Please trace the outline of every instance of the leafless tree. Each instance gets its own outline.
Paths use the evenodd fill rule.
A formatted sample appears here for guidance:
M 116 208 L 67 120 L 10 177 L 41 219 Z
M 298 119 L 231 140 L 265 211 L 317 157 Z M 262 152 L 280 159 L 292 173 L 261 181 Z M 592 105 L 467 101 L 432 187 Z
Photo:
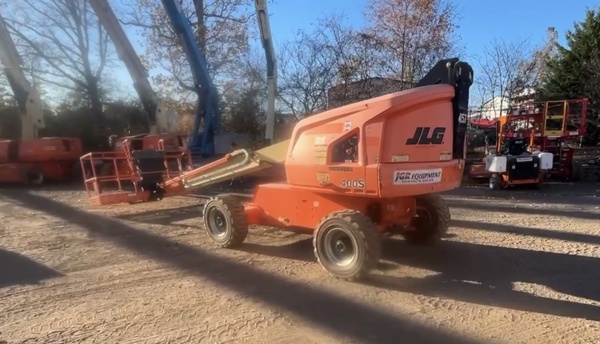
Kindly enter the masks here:
M 73 92 L 84 98 L 97 120 L 102 120 L 102 99 L 101 79 L 110 56 L 107 34 L 98 23 L 96 18 L 90 10 L 87 1 L 73 0 L 22 0 L 11 4 L 10 16 L 6 18 L 12 34 L 25 44 L 30 54 L 39 60 L 41 72 L 35 76 L 40 81 L 52 87 L 56 87 Z
M 527 41 L 506 41 L 497 39 L 485 48 L 479 59 L 478 87 L 483 99 L 492 100 L 497 97 L 501 97 L 500 104 L 497 104 L 499 108 L 495 108 L 496 104 L 492 101 L 493 111 L 502 111 L 510 106 L 510 101 L 522 92 L 526 86 L 523 81 L 524 76 L 530 63 L 532 54 Z
M 372 0 L 367 5 L 366 15 L 369 23 L 367 34 L 380 45 L 378 59 L 381 66 L 386 69 L 387 76 L 410 83 L 419 79 L 440 59 L 449 57 L 451 53 L 456 53 L 457 48 L 455 32 L 459 18 L 455 10 L 456 6 L 452 0 Z
M 348 26 L 344 25 L 343 16 L 336 14 L 320 18 L 318 25 L 312 31 L 300 31 L 293 40 L 285 42 L 278 52 L 280 93 L 280 100 L 292 114 L 298 117 L 305 116 L 326 108 L 327 102 L 327 93 L 330 88 L 342 82 L 356 77 L 357 73 L 352 64 L 356 59 L 354 45 L 357 33 Z
M 525 56 L 529 59 L 523 61 L 518 72 L 520 73 L 516 84 L 516 88 L 536 90 L 541 84 L 548 72 L 548 61 L 556 55 L 557 51 L 556 42 L 557 44 L 558 33 L 554 27 L 549 27 L 547 30 L 547 36 L 543 43 L 539 47 L 532 50 L 525 48 L 527 50 Z
M 218 85 L 227 80 L 229 71 L 234 70 L 238 65 L 240 57 L 247 53 L 249 48 L 249 35 L 248 26 L 254 18 L 254 13 L 251 6 L 252 2 L 244 0 L 185 0 L 180 2 L 187 19 L 195 32 L 198 44 L 208 62 L 209 73 Z M 147 69 L 158 69 L 158 73 L 154 78 L 154 82 L 158 87 L 158 91 L 165 93 L 175 93 L 183 95 L 186 100 L 196 96 L 191 70 L 185 54 L 160 0 L 137 0 L 134 2 L 122 1 L 128 5 L 122 14 L 124 24 L 138 28 L 145 40 L 145 51 L 142 57 Z

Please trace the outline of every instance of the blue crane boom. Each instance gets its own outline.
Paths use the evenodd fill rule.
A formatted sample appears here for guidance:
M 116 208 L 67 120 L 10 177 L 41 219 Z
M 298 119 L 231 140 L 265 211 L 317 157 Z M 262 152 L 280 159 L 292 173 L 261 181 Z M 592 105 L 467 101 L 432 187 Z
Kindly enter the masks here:
M 177 0 L 162 0 L 163 6 L 170 20 L 171 24 L 183 47 L 191 69 L 194 81 L 194 86 L 198 95 L 199 100 L 192 133 L 190 140 L 189 147 L 192 154 L 199 154 L 205 156 L 211 156 L 215 154 L 215 145 L 214 140 L 215 134 L 220 132 L 221 128 L 221 113 L 219 107 L 219 99 L 218 92 L 208 72 L 208 68 L 206 59 L 199 46 L 190 24 L 187 20 L 179 3 Z M 204 125 L 201 135 L 199 132 L 200 126 L 202 119 Z

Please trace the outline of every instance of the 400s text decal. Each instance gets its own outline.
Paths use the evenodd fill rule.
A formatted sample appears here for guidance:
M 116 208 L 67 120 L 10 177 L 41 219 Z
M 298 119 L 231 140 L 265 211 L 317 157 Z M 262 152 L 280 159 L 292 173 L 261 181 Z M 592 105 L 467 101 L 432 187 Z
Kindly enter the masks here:
M 340 185 L 345 188 L 358 189 L 364 189 L 366 184 L 364 179 L 342 179 Z

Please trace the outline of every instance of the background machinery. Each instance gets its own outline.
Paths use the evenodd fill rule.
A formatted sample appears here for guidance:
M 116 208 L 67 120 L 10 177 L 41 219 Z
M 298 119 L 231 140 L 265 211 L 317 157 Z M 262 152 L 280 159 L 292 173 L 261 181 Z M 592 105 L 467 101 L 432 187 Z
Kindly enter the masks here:
M 218 91 L 211 78 L 208 70 L 206 58 L 199 46 L 193 31 L 184 14 L 179 3 L 174 0 L 162 0 L 163 6 L 186 54 L 192 73 L 199 100 L 197 111 L 195 118 L 193 130 L 190 137 L 189 148 L 193 155 L 200 155 L 204 157 L 210 157 L 223 154 L 229 151 L 232 142 L 243 140 L 240 136 L 229 136 L 221 132 L 221 112 L 219 108 L 219 100 Z M 267 119 L 265 137 L 269 142 L 273 142 L 275 119 L 275 103 L 277 84 L 277 68 L 267 9 L 266 0 L 255 0 L 255 5 L 262 44 L 264 49 L 267 63 L 268 99 L 267 110 Z M 202 131 L 199 130 L 202 124 Z
M 178 145 L 183 147 L 180 136 L 175 135 L 178 115 L 164 106 L 153 89 L 146 75 L 146 71 L 107 0 L 91 0 L 90 3 L 100 22 L 107 31 L 116 48 L 119 57 L 125 64 L 133 80 L 136 91 L 148 116 L 150 129 L 150 135 L 142 139 L 142 134 L 130 138 L 149 149 L 155 149 L 160 139 L 171 141 L 173 145 Z M 195 42 L 195 37 L 186 38 L 192 31 L 186 27 L 186 20 L 177 4 L 173 5 L 170 1 L 162 2 L 176 28 L 188 57 L 196 83 L 202 97 L 208 97 L 209 101 L 205 105 L 201 101 L 198 114 L 206 116 L 196 116 L 195 127 L 203 120 L 206 123 L 217 124 L 217 130 L 220 119 L 218 111 L 209 106 L 211 102 L 216 102 L 217 92 L 205 67 L 206 63 L 201 51 Z M 267 63 L 267 75 L 268 91 L 267 116 L 265 137 L 268 142 L 272 142 L 273 138 L 275 121 L 274 114 L 277 80 L 276 62 L 269 22 L 266 1 L 262 0 L 255 0 L 255 5 L 259 29 Z M 210 132 L 200 134 L 196 128 L 192 134 L 193 147 L 197 147 L 194 152 L 198 153 L 202 144 L 211 146 L 202 140 L 210 140 Z M 116 141 L 122 148 L 123 137 Z M 216 153 L 224 153 L 224 149 L 220 147 Z M 231 142 L 225 142 L 222 146 L 228 147 Z M 205 156 L 212 154 L 205 152 Z
M 90 4 L 101 24 L 107 32 L 116 49 L 118 56 L 124 63 L 133 80 L 135 89 L 141 101 L 143 107 L 148 117 L 150 134 L 169 133 L 175 132 L 178 118 L 177 114 L 166 107 L 164 103 L 159 99 L 156 93 L 153 89 L 147 77 L 145 69 L 133 47 L 127 37 L 114 12 L 110 6 L 107 0 L 90 0 Z
M 277 88 L 277 66 L 275 54 L 267 9 L 267 0 L 255 0 L 255 5 L 262 46 L 264 47 L 267 68 L 268 98 L 267 104 L 265 138 L 269 144 L 274 142 L 275 110 L 275 103 Z
M 0 15 L 0 61 L 4 67 L 4 71 L 14 95 L 19 109 L 21 120 L 21 140 L 0 140 L 0 182 L 21 182 L 28 185 L 42 185 L 46 180 L 63 181 L 68 179 L 79 170 L 76 163 L 82 152 L 82 146 L 79 138 L 39 138 L 39 130 L 45 127 L 42 104 L 38 91 L 28 81 L 21 67 L 22 61 L 4 19 Z
M 115 139 L 114 150 L 123 154 L 131 154 L 123 150 L 125 146 L 135 150 L 155 150 L 165 146 L 168 150 L 187 150 L 183 136 L 176 134 L 176 125 L 177 115 L 163 106 L 150 84 L 140 60 L 107 0 L 91 0 L 91 5 L 101 23 L 106 29 L 117 50 L 119 57 L 125 64 L 134 81 L 134 85 L 148 116 L 151 130 L 149 135 L 143 134 Z M 166 0 L 163 4 L 186 52 L 199 96 L 199 103 L 189 147 L 192 153 L 199 154 L 206 158 L 215 155 L 222 155 L 229 151 L 232 142 L 246 144 L 247 138 L 229 133 L 215 136 L 220 127 L 220 114 L 217 105 L 218 95 L 206 68 L 206 62 L 178 3 Z M 256 0 L 255 4 L 261 37 L 261 42 L 265 50 L 267 65 L 268 93 L 266 137 L 267 142 L 272 142 L 274 129 L 274 107 L 276 91 L 276 63 L 265 1 Z M 121 175 L 131 171 L 129 165 L 124 158 L 117 167 L 121 169 Z M 266 171 L 252 177 L 269 177 L 280 174 L 277 169 Z M 103 173 L 108 174 L 113 168 L 112 163 L 104 163 Z M 198 129 L 202 121 L 205 129 L 200 133 Z
M 515 185 L 531 184 L 539 187 L 543 183 L 545 172 L 552 168 L 552 154 L 540 151 L 540 147 L 536 145 L 536 140 L 542 136 L 543 113 L 533 108 L 528 108 L 521 112 L 501 116 L 498 125 L 498 138 L 495 150 L 486 156 L 486 171 L 490 173 L 489 187 L 495 190 Z
M 493 138 L 486 127 L 483 132 L 488 133 L 490 145 L 483 147 L 486 153 L 501 154 L 508 153 L 505 149 L 509 144 L 512 153 L 528 150 L 546 152 L 552 154 L 552 166 L 543 173 L 543 178 L 554 178 L 566 180 L 576 178 L 574 159 L 576 151 L 580 148 L 582 139 L 585 134 L 585 127 L 588 99 L 576 99 L 542 102 L 527 102 L 516 107 L 508 114 L 502 116 L 495 121 L 491 121 L 495 126 Z M 491 177 L 493 173 L 486 169 L 486 157 L 471 164 L 468 170 L 469 177 L 475 179 Z M 502 185 L 507 186 L 516 183 L 530 184 L 537 183 L 534 178 L 517 179 L 512 182 Z M 490 179 L 490 188 L 494 185 Z
M 540 149 L 553 154 L 553 167 L 549 172 L 549 176 L 561 179 L 572 179 L 577 178 L 577 173 L 574 162 L 575 154 L 581 147 L 581 143 L 586 133 L 586 126 L 588 106 L 588 99 L 575 99 L 571 100 L 550 101 L 537 105 L 542 107 L 545 115 L 542 138 L 538 138 Z
M 178 152 L 160 151 L 133 151 L 130 162 L 136 174 L 125 176 L 93 176 L 85 180 L 88 197 L 93 204 L 131 203 L 154 200 L 184 193 L 279 164 L 283 164 L 286 174 L 285 182 L 259 184 L 249 202 L 233 195 L 223 195 L 213 198 L 205 204 L 203 217 L 206 231 L 213 242 L 222 247 L 232 247 L 245 241 L 249 225 L 268 225 L 314 233 L 314 244 L 316 256 L 325 269 L 338 278 L 353 279 L 362 277 L 375 267 L 379 259 L 381 235 L 399 232 L 410 242 L 422 244 L 436 242 L 448 228 L 450 213 L 446 203 L 436 193 L 458 188 L 461 183 L 464 166 L 469 89 L 473 81 L 473 70 L 469 65 L 456 59 L 441 60 L 413 89 L 391 94 L 329 110 L 303 119 L 295 126 L 291 139 L 254 152 L 244 149 L 237 150 L 216 161 L 192 170 L 179 170 L 176 176 L 168 178 L 167 159 L 182 159 Z M 117 182 L 117 189 L 110 190 L 100 187 L 105 182 Z M 82 164 L 95 158 L 96 152 L 81 157 Z M 130 184 L 134 190 L 124 190 L 123 184 Z
M 189 23 L 186 18 L 178 1 L 176 0 L 161 0 L 174 30 L 186 54 L 193 76 L 195 89 L 198 95 L 198 104 L 197 111 L 194 122 L 193 130 L 190 137 L 189 146 L 190 151 L 195 155 L 200 155 L 204 157 L 210 157 L 215 155 L 215 135 L 219 133 L 221 129 L 221 112 L 219 108 L 219 100 L 218 91 L 209 74 L 206 59 L 199 47 L 195 36 Z M 202 132 L 200 132 L 201 123 L 203 125 Z
M 170 150 L 187 150 L 186 137 L 177 133 L 178 127 L 179 115 L 167 107 L 152 88 L 145 69 L 110 5 L 108 0 L 90 0 L 90 4 L 98 19 L 109 35 L 119 57 L 124 63 L 133 81 L 133 84 L 148 118 L 149 134 L 140 134 L 126 137 L 114 138 L 111 144 L 116 154 L 131 154 L 131 150 L 155 150 L 165 146 Z M 120 168 L 121 174 L 131 173 L 130 167 L 125 158 L 115 167 L 111 161 L 95 162 L 98 169 L 102 170 L 104 174 L 110 174 L 113 168 Z M 124 145 L 126 139 L 128 144 Z

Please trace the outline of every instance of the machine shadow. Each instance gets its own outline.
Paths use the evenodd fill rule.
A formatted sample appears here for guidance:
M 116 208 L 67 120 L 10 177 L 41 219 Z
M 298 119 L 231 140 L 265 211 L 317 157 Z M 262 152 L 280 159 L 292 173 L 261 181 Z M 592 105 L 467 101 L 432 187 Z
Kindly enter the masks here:
M 425 296 L 440 297 L 489 306 L 494 306 L 517 310 L 600 321 L 600 307 L 571 301 L 552 299 L 548 297 L 535 296 L 527 292 L 514 290 L 514 283 L 521 282 L 542 285 L 556 292 L 600 302 L 600 293 L 597 287 L 600 283 L 600 276 L 597 272 L 600 267 L 600 259 L 511 248 L 506 248 L 451 241 L 444 242 L 438 247 L 422 248 L 409 246 L 403 240 L 391 239 L 385 241 L 383 254 L 385 258 L 401 265 L 430 270 L 439 273 L 431 277 L 419 278 L 407 278 L 376 275 L 365 284 L 380 288 L 417 294 Z
M 166 238 L 127 225 L 109 218 L 80 210 L 35 194 L 23 192 L 5 192 L 3 196 L 21 203 L 24 207 L 66 219 L 97 237 L 130 250 L 148 258 L 164 262 L 189 273 L 212 281 L 232 291 L 278 308 L 296 316 L 318 327 L 362 343 L 397 343 L 406 341 L 412 343 L 479 343 L 479 342 L 414 322 L 407 317 L 382 311 L 341 296 L 264 272 L 247 265 L 219 256 L 185 244 L 176 245 L 178 250 L 173 249 L 173 242 Z
M 536 215 L 561 216 L 573 218 L 595 220 L 600 219 L 600 212 L 596 213 L 589 212 L 578 210 L 566 210 L 553 208 L 549 209 L 539 208 L 532 208 L 524 206 L 518 206 L 523 204 L 515 203 L 514 205 L 500 204 L 494 204 L 492 200 L 488 201 L 464 200 L 457 200 L 453 199 L 448 201 L 451 208 L 456 208 L 485 211 L 489 213 L 498 212 L 503 212 L 512 213 L 525 216 L 526 215 Z
M 122 220 L 147 224 L 156 225 L 162 225 L 167 226 L 201 228 L 200 218 L 202 217 L 203 204 L 195 204 L 181 207 L 161 209 L 146 211 L 130 214 L 126 214 L 113 216 L 114 218 Z M 195 220 L 193 224 L 177 224 L 176 222 L 191 220 L 191 218 Z
M 537 296 L 521 291 L 513 290 L 513 283 L 522 282 L 542 285 L 557 292 L 600 302 L 600 293 L 597 288 L 600 277 L 595 271 L 600 267 L 600 259 L 518 249 L 497 247 L 449 241 L 443 243 L 438 247 L 412 247 L 401 239 L 392 238 L 384 240 L 382 258 L 391 263 L 383 262 L 379 264 L 378 270 L 397 270 L 399 265 L 425 269 L 437 272 L 435 276 L 422 278 L 398 277 L 374 274 L 364 284 L 375 287 L 433 297 L 440 297 L 489 306 L 554 315 L 588 319 L 600 321 L 600 307 Z M 303 239 L 290 244 L 279 245 L 245 244 L 240 247 L 241 251 L 307 262 L 316 262 L 312 250 L 312 239 Z
M 523 187 L 519 188 L 512 188 L 508 190 L 490 190 L 486 184 L 479 185 L 471 183 L 463 183 L 461 187 L 455 190 L 444 192 L 443 195 L 465 197 L 469 197 L 488 202 L 493 203 L 493 200 L 514 201 L 520 201 L 533 203 L 562 204 L 566 203 L 575 205 L 584 203 L 590 205 L 600 205 L 600 199 L 594 196 L 600 195 L 600 183 L 596 182 L 585 182 L 580 181 L 567 183 L 555 182 L 548 182 L 541 191 Z
M 76 181 L 69 181 L 59 182 L 47 181 L 44 185 L 38 186 L 27 186 L 17 183 L 0 183 L 0 189 L 13 190 L 20 190 L 24 192 L 29 191 L 35 190 L 54 191 L 58 192 L 81 191 L 85 191 L 85 187 L 83 181 L 78 180 Z
M 240 251 L 284 259 L 315 263 L 316 263 L 316 259 L 313 253 L 312 238 L 306 238 L 291 243 L 280 245 L 270 245 L 250 243 L 245 243 L 235 249 Z
M 460 220 L 452 219 L 450 225 L 454 227 L 467 228 L 481 231 L 502 233 L 536 237 L 550 239 L 561 240 L 593 245 L 600 245 L 600 236 L 595 235 L 569 232 L 555 230 L 534 228 L 529 228 L 511 225 L 480 222 L 465 220 Z
M 0 248 L 0 290 L 11 286 L 20 285 L 29 285 L 38 284 L 44 280 L 63 276 L 61 273 L 55 270 L 37 262 L 21 254 Z

